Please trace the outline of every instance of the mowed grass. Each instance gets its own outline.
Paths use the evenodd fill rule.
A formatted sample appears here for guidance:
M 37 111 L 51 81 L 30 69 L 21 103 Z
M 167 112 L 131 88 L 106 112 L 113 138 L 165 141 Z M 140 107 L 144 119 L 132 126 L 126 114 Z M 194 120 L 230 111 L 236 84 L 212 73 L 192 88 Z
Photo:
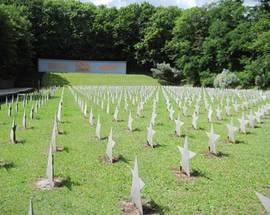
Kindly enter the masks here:
M 55 85 L 57 86 L 62 85 L 60 86 L 67 85 L 122 85 L 126 86 L 135 85 L 159 85 L 158 80 L 146 75 L 135 75 L 127 74 L 129 75 L 115 74 L 97 74 L 75 73 L 45 73 L 42 80 L 42 85 L 45 86 L 51 86 Z
M 109 115 L 92 101 L 85 99 L 93 110 L 94 116 L 100 115 L 102 136 L 106 138 L 111 127 L 113 128 L 113 138 L 116 142 L 114 154 L 123 156 L 126 160 L 110 165 L 100 162 L 100 158 L 105 154 L 107 140 L 98 141 L 95 137 L 95 127 L 89 127 L 88 119 L 84 117 L 69 90 L 65 88 L 62 122 L 59 128 L 65 132 L 57 137 L 57 144 L 66 148 L 64 152 L 55 153 L 55 175 L 64 178 L 69 178 L 67 186 L 50 191 L 38 191 L 34 185 L 38 178 L 45 175 L 47 160 L 46 152 L 49 144 L 54 116 L 60 98 L 61 90 L 59 89 L 54 97 L 45 106 L 41 108 L 35 119 L 29 122 L 31 129 L 23 130 L 21 126 L 22 113 L 21 102 L 19 113 L 15 116 L 18 126 L 18 140 L 24 144 L 13 145 L 9 144 L 9 132 L 12 120 L 7 114 L 7 107 L 3 104 L 0 113 L 0 159 L 14 162 L 14 167 L 7 169 L 0 169 L 0 214 L 25 214 L 28 209 L 29 198 L 33 197 L 35 214 L 121 214 L 120 201 L 129 198 L 131 183 L 131 173 L 130 169 L 133 165 L 134 157 L 138 157 L 140 175 L 145 184 L 142 194 L 145 199 L 153 201 L 160 208 L 159 212 L 165 214 L 263 214 L 263 210 L 255 194 L 255 190 L 270 197 L 270 189 L 266 187 L 270 182 L 269 164 L 270 148 L 270 117 L 264 118 L 264 123 L 253 129 L 247 135 L 237 134 L 238 144 L 226 144 L 228 117 L 220 122 L 214 120 L 214 127 L 216 132 L 221 135 L 217 149 L 226 155 L 219 159 L 205 156 L 208 145 L 206 133 L 210 128 L 204 108 L 200 108 L 199 123 L 200 129 L 194 131 L 191 127 L 191 116 L 193 108 L 189 109 L 187 118 L 181 115 L 181 119 L 185 122 L 182 133 L 188 136 L 190 150 L 197 153 L 196 157 L 191 160 L 191 169 L 199 171 L 199 176 L 189 180 L 179 179 L 172 173 L 173 169 L 179 168 L 180 154 L 176 146 L 183 145 L 184 137 L 179 138 L 174 135 L 174 121 L 169 121 L 164 98 L 160 90 L 160 98 L 157 108 L 156 134 L 153 140 L 162 146 L 153 149 L 144 147 L 146 140 L 146 128 L 149 124 L 152 110 L 152 99 L 144 106 L 144 118 L 135 117 L 136 106 L 129 105 L 133 114 L 135 131 L 131 133 L 127 129 L 128 113 L 124 112 L 123 100 L 121 104 L 119 116 L 121 121 L 117 122 L 112 121 L 115 105 L 111 105 L 111 111 Z M 234 122 L 238 126 L 236 120 L 242 113 L 233 113 Z M 27 106 L 27 113 L 29 113 L 31 102 Z M 173 104 L 176 111 L 175 117 L 178 111 L 177 106 Z

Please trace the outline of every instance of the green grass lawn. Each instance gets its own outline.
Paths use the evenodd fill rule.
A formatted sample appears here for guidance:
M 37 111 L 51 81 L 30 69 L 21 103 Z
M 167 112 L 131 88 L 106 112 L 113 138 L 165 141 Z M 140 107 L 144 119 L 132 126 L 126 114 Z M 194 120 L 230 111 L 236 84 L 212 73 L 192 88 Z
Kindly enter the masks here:
M 9 132 L 13 117 L 7 117 L 7 107 L 3 103 L 0 112 L 0 158 L 14 163 L 13 168 L 0 168 L 0 214 L 27 214 L 29 198 L 33 197 L 34 214 L 121 214 L 120 201 L 129 198 L 131 185 L 131 169 L 134 159 L 137 154 L 139 165 L 139 173 L 145 184 L 142 194 L 145 199 L 154 201 L 162 214 L 263 214 L 263 210 L 254 192 L 259 191 L 270 198 L 270 189 L 264 186 L 270 184 L 269 161 L 270 151 L 270 117 L 264 118 L 264 123 L 253 129 L 249 129 L 250 135 L 237 134 L 238 144 L 226 144 L 228 117 L 219 122 L 214 119 L 214 129 L 221 136 L 217 150 L 227 155 L 221 158 L 211 158 L 206 156 L 208 141 L 206 134 L 210 127 L 202 102 L 201 112 L 199 116 L 199 130 L 192 130 L 191 125 L 191 116 L 193 108 L 188 111 L 189 117 L 180 116 L 185 123 L 183 133 L 188 136 L 190 150 L 197 153 L 196 157 L 191 160 L 191 168 L 200 172 L 199 176 L 188 180 L 178 178 L 173 174 L 172 169 L 179 168 L 180 154 L 176 146 L 183 145 L 184 137 L 179 138 L 174 135 L 175 122 L 169 120 L 164 97 L 160 90 L 160 98 L 157 108 L 156 134 L 153 139 L 162 146 L 153 149 L 144 147 L 146 140 L 146 128 L 149 124 L 152 108 L 152 99 L 144 106 L 144 118 L 135 117 L 136 106 L 129 105 L 135 119 L 133 125 L 137 130 L 131 133 L 127 129 L 128 114 L 124 110 L 122 101 L 119 116 L 120 122 L 112 122 L 115 105 L 111 105 L 111 111 L 109 115 L 92 101 L 87 99 L 81 95 L 88 104 L 88 108 L 92 107 L 94 116 L 100 115 L 102 136 L 106 138 L 111 127 L 113 128 L 113 139 L 117 142 L 114 151 L 115 155 L 122 155 L 126 160 L 110 165 L 100 162 L 100 158 L 105 154 L 107 139 L 99 141 L 95 139 L 95 127 L 89 127 L 88 118 L 84 118 L 70 91 L 65 89 L 62 117 L 63 121 L 59 127 L 65 132 L 57 137 L 57 145 L 65 147 L 65 151 L 55 153 L 55 175 L 62 178 L 70 178 L 67 186 L 50 191 L 40 191 L 35 188 L 35 182 L 45 175 L 47 160 L 46 152 L 49 145 L 54 116 L 60 98 L 61 90 L 59 89 L 54 97 L 44 106 L 40 109 L 35 119 L 28 122 L 31 129 L 24 130 L 21 125 L 22 113 L 22 103 L 19 104 L 20 112 L 15 116 L 18 126 L 18 140 L 24 143 L 15 145 L 9 144 Z M 110 85 L 110 80 L 102 80 L 101 76 L 91 75 L 87 81 L 81 79 L 84 75 L 78 77 L 68 74 L 60 74 L 74 84 L 91 84 L 90 79 L 100 80 Z M 241 112 L 233 115 L 235 125 L 239 125 L 236 119 L 241 117 Z M 27 113 L 29 113 L 32 103 L 27 104 Z M 176 111 L 175 117 L 178 111 L 175 103 L 172 103 Z M 111 84 L 119 84 L 118 80 Z M 142 83 L 147 81 L 142 77 Z
M 158 80 L 146 75 L 135 75 L 127 74 L 129 75 L 115 74 L 102 74 L 70 73 L 47 73 L 43 75 L 42 85 L 45 86 L 51 86 L 58 85 L 56 86 L 62 85 L 60 86 L 67 85 L 122 85 L 158 85 Z

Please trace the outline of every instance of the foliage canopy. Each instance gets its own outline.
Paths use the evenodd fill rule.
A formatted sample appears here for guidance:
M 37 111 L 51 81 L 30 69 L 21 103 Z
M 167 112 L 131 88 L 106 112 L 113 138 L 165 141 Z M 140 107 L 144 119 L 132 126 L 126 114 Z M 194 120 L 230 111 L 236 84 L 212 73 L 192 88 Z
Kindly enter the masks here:
M 236 74 L 242 87 L 251 87 L 256 85 L 261 88 L 266 88 L 270 86 L 269 68 L 270 48 L 269 44 L 270 38 L 270 20 L 269 1 L 261 0 L 256 6 L 250 7 L 244 5 L 243 1 L 223 0 L 204 6 L 184 10 L 176 7 L 155 7 L 148 3 L 134 4 L 120 8 L 108 8 L 104 6 L 96 6 L 90 3 L 84 3 L 74 0 L 0 0 L 0 46 L 1 50 L 0 67 L 0 77 L 20 80 L 21 76 L 31 78 L 31 74 L 35 72 L 37 58 L 54 58 L 104 60 L 127 60 L 130 68 L 138 66 L 145 69 L 141 72 L 150 74 L 150 70 L 153 66 L 163 62 L 169 63 L 172 67 L 183 71 L 183 77 L 188 83 L 198 86 L 213 86 L 213 78 L 225 68 Z

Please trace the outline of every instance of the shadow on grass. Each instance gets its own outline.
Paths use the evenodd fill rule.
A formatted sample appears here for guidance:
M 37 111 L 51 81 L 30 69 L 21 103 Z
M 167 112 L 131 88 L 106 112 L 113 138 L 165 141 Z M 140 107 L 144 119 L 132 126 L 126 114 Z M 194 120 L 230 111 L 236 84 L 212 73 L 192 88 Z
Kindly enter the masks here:
M 176 133 L 176 132 L 169 134 L 169 136 L 177 138 L 181 138 L 185 137 L 185 134 L 181 134 L 179 137 Z
M 229 157 L 230 155 L 228 153 L 224 153 L 219 151 L 219 152 L 216 153 L 218 154 L 215 154 L 211 152 L 208 150 L 209 151 L 202 153 L 208 158 L 216 158 L 220 159 L 225 157 Z
M 192 169 L 192 171 L 190 175 L 192 177 L 201 177 L 211 180 L 208 176 L 204 175 L 206 174 L 200 170 L 196 169 Z
M 237 144 L 235 145 L 240 144 L 249 144 L 243 140 L 235 140 L 235 142 L 229 141 L 228 138 L 224 140 L 224 143 L 227 144 Z
M 229 157 L 229 154 L 228 153 L 218 152 L 217 153 L 215 156 L 219 158 L 225 157 Z
M 71 122 L 69 121 L 62 121 L 61 124 L 71 124 Z
M 50 95 L 49 99 L 50 97 L 50 100 L 59 99 L 60 97 L 56 95 Z
M 43 75 L 42 80 L 42 86 L 48 87 L 51 86 L 61 86 L 70 85 L 70 82 L 68 80 L 57 74 L 49 73 L 47 73 Z
M 80 183 L 72 181 L 70 177 L 68 176 L 67 178 L 63 179 L 62 183 L 62 187 L 63 186 L 67 187 L 71 192 L 73 187 L 74 186 L 79 186 L 80 184 Z
M 123 162 L 127 164 L 130 162 L 128 161 L 132 161 L 127 159 L 122 155 L 120 154 L 118 157 L 118 161 Z
M 156 126 L 163 126 L 165 124 L 163 123 L 160 122 L 156 123 Z
M 157 214 L 162 215 L 166 214 L 166 210 L 167 212 L 169 208 L 168 207 L 164 207 L 159 205 L 153 200 L 152 200 L 147 203 L 148 204 L 143 204 L 143 213 L 146 214 L 150 215 L 153 214 L 151 215 Z
M 165 207 L 158 205 L 155 201 L 151 200 L 142 199 L 142 204 L 143 214 L 152 215 L 161 215 L 166 214 L 166 212 L 170 209 L 167 207 Z M 121 200 L 120 206 L 122 210 L 122 214 L 125 215 L 136 215 L 140 214 L 138 208 L 136 207 L 134 203 L 129 200 L 123 200 L 122 202 Z
M 119 123 L 126 121 L 122 119 L 118 119 L 117 121 L 113 119 L 112 122 Z
M 163 144 L 163 145 L 158 143 L 154 144 L 153 147 L 147 142 L 144 144 L 145 149 L 146 148 L 152 148 L 152 149 L 165 147 L 167 146 Z
M 157 143 L 154 145 L 154 148 L 161 148 L 166 147 L 166 145 Z
M 20 144 L 24 145 L 26 141 L 27 140 L 23 139 L 21 140 L 16 140 L 16 144 Z
M 69 153 L 69 147 L 64 147 L 63 150 L 64 152 Z
M 198 130 L 200 130 L 204 131 L 206 129 L 202 127 L 199 127 Z
M 236 139 L 235 144 L 247 144 L 245 141 L 241 140 L 237 140 Z
M 108 138 L 106 135 L 105 137 L 101 137 L 100 140 L 102 141 L 103 140 L 107 140 Z
M 65 131 L 58 131 L 58 134 L 61 135 L 66 135 L 68 133 Z
M 168 81 L 160 79 L 159 78 L 158 83 L 161 85 L 166 86 L 170 85 L 171 86 L 180 85 L 177 83 L 175 83 Z
M 137 128 L 136 128 L 132 130 L 134 131 L 132 132 L 138 132 L 143 131 L 141 129 Z
M 0 169 L 6 169 L 8 171 L 10 169 L 15 167 L 15 166 L 13 162 L 1 161 L 0 162 Z

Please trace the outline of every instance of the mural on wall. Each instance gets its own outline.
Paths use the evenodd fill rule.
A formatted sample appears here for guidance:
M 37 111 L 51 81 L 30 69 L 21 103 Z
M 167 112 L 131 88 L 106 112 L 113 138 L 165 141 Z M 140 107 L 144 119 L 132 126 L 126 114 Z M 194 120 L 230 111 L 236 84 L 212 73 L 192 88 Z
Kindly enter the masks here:
M 126 74 L 127 65 L 127 61 L 91 61 L 69 60 L 47 59 L 39 59 L 38 62 L 38 71 L 41 72 L 72 72 L 93 73 L 99 73 L 104 74 L 102 73 L 117 74 Z

